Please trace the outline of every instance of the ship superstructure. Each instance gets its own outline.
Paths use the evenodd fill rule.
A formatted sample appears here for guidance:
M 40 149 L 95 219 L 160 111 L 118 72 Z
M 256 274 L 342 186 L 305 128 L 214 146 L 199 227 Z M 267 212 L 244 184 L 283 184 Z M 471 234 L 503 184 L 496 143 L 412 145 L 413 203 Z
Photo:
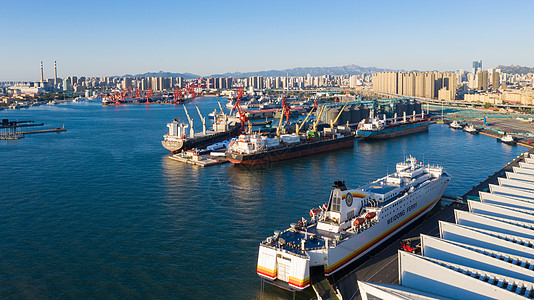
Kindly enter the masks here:
M 257 268 L 258 275 L 280 287 L 292 290 L 302 290 L 310 285 L 310 269 L 316 267 L 322 267 L 325 275 L 332 275 L 372 250 L 396 233 L 417 220 L 434 207 L 443 194 L 450 180 L 450 176 L 439 166 L 424 165 L 411 156 L 407 160 L 396 165 L 396 172 L 373 182 L 355 189 L 348 189 L 344 182 L 336 181 L 327 204 L 311 210 L 309 220 L 304 218 L 282 232 L 277 231 L 260 244 Z

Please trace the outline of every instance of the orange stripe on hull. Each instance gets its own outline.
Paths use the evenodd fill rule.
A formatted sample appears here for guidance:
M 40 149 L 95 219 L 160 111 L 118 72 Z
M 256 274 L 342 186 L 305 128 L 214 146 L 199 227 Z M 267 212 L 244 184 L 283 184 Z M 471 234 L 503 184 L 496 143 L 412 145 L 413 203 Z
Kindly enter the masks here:
M 288 284 L 297 288 L 302 289 L 303 289 L 309 286 L 310 282 L 310 281 L 309 277 L 305 279 L 298 279 L 293 277 L 289 277 L 289 281 Z
M 272 270 L 258 265 L 257 268 L 257 273 L 262 276 L 267 277 L 271 279 L 276 279 L 277 273 L 277 271 L 276 270 Z

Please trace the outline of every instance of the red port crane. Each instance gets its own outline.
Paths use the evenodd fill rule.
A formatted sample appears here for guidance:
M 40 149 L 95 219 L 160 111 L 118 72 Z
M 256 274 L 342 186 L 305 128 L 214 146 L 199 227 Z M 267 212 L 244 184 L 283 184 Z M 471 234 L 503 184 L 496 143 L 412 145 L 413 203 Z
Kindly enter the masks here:
M 149 88 L 148 92 L 146 94 L 146 100 L 147 98 L 146 104 L 149 104 L 149 99 L 152 95 L 153 93 L 152 88 Z
M 285 96 L 282 100 L 282 112 L 286 117 L 286 124 L 289 120 L 289 118 L 291 114 L 291 109 L 286 100 L 286 98 Z
M 246 115 L 246 111 L 243 110 L 240 105 L 240 101 L 244 94 L 243 88 L 240 88 L 238 92 L 237 98 L 236 98 L 234 106 L 232 109 L 232 113 L 235 111 L 233 110 L 237 110 L 238 114 L 239 114 L 239 118 L 241 122 L 241 131 L 244 132 L 245 130 L 245 124 L 248 120 L 248 118 Z
M 174 90 L 174 95 L 173 93 L 174 99 L 174 103 L 179 103 L 179 100 L 183 98 L 183 96 L 181 90 L 182 89 L 176 88 Z

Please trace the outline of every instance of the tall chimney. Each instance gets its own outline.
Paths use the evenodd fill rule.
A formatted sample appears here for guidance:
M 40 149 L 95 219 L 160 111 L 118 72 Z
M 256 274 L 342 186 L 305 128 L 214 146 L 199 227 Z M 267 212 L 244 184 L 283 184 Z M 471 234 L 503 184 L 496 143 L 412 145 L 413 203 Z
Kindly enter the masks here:
M 57 68 L 56 61 L 54 61 L 54 85 L 57 85 Z
M 41 78 L 41 82 L 44 82 L 43 69 L 43 63 L 42 60 L 40 64 Z

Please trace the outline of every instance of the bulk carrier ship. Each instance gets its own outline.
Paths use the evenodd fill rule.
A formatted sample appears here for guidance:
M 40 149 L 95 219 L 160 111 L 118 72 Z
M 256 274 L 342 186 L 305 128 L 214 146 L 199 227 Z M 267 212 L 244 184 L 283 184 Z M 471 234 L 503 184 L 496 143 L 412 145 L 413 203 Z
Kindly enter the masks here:
M 255 133 L 251 134 L 241 135 L 234 141 L 229 146 L 226 156 L 231 163 L 238 164 L 245 164 L 250 165 L 270 163 L 283 160 L 302 157 L 354 146 L 354 138 L 353 134 L 348 132 L 336 133 L 325 133 L 320 135 L 313 131 L 309 131 L 306 136 L 301 136 L 294 134 L 285 134 L 278 137 L 272 138 Z
M 357 136 L 367 139 L 383 139 L 421 132 L 428 131 L 428 127 L 430 122 L 429 118 L 425 117 L 424 111 L 418 115 L 414 112 L 411 118 L 407 118 L 405 111 L 403 117 L 398 118 L 396 114 L 393 118 L 387 119 L 385 114 L 383 118 L 384 119 L 374 118 L 374 113 L 372 110 L 370 117 L 361 121 L 358 125 Z
M 193 122 L 184 106 L 185 111 L 190 124 L 180 123 L 176 118 L 173 122 L 166 124 L 169 129 L 167 134 L 165 134 L 162 144 L 167 150 L 174 152 L 196 148 L 200 148 L 235 137 L 241 132 L 241 125 L 239 119 L 236 117 L 230 116 L 224 113 L 221 106 L 221 113 L 215 115 L 212 127 L 212 130 L 206 131 L 206 119 L 202 115 L 197 106 L 197 110 L 203 124 L 203 133 L 195 133 L 193 127 Z M 189 135 L 187 135 L 187 130 L 189 127 Z
M 257 267 L 257 275 L 282 288 L 290 290 L 303 290 L 310 285 L 310 270 L 324 272 L 328 276 L 337 272 L 374 249 L 396 233 L 420 218 L 434 207 L 443 194 L 451 178 L 441 167 L 420 164 L 415 158 L 411 157 L 396 165 L 396 172 L 373 182 L 355 189 L 348 189 L 344 182 L 336 181 L 327 204 L 310 211 L 311 220 L 304 219 L 292 224 L 290 228 L 281 232 L 275 231 L 274 235 L 260 243 Z

